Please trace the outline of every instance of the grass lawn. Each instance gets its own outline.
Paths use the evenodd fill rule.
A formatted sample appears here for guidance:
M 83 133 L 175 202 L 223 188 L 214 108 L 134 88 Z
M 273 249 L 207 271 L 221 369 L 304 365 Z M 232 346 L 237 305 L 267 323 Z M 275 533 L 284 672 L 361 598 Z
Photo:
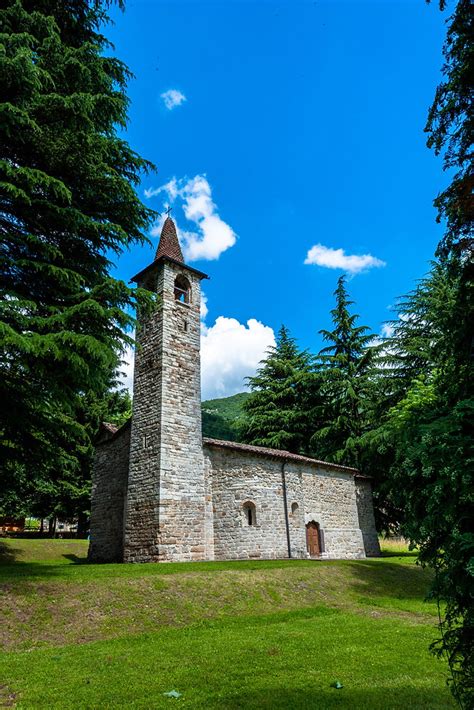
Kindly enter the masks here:
M 1 643 L 3 651 L 0 662 L 0 707 L 35 708 L 358 708 L 424 708 L 454 708 L 446 683 L 447 668 L 429 653 L 428 646 L 436 634 L 436 607 L 424 599 L 430 576 L 416 565 L 414 555 L 402 547 L 387 549 L 383 559 L 328 562 L 296 561 L 266 561 L 133 565 L 85 565 L 86 544 L 83 540 L 0 540 Z M 172 689 L 180 692 L 179 699 L 163 695 Z M 339 689 L 332 687 L 336 680 L 344 686 Z

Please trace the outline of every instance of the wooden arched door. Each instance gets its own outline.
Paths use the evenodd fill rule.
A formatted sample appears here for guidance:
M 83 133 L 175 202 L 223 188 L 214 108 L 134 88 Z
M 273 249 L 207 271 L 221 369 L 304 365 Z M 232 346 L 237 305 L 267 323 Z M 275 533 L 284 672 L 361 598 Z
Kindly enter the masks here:
M 311 557 L 316 557 L 320 556 L 321 552 L 320 533 L 319 524 L 314 521 L 310 521 L 306 526 L 306 535 L 307 549 Z

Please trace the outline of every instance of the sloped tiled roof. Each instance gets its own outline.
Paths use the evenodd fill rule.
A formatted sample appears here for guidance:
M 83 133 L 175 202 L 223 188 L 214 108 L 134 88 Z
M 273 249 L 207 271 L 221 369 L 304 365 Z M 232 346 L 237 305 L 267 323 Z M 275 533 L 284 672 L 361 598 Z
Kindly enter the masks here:
M 269 456 L 284 460 L 309 463 L 334 470 L 346 471 L 360 476 L 358 469 L 338 464 L 332 463 L 293 453 L 287 451 L 239 443 L 231 441 L 227 441 L 203 437 L 203 444 L 205 445 L 234 450 L 243 452 L 252 453 L 258 455 Z
M 155 258 L 155 261 L 162 257 L 166 257 L 182 263 L 184 263 L 182 251 L 179 242 L 175 225 L 173 221 L 170 217 L 167 217 L 163 225 Z

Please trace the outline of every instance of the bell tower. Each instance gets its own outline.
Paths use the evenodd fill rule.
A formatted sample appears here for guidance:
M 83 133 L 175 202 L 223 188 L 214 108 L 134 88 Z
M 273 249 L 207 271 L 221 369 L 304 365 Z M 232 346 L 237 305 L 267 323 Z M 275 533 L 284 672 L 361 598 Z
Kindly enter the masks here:
M 200 378 L 200 282 L 207 275 L 188 266 L 184 262 L 174 223 L 169 215 L 164 222 L 155 260 L 132 279 L 139 286 L 157 293 L 160 301 L 156 309 L 150 316 L 139 316 L 137 326 L 128 490 L 124 514 L 124 562 L 177 561 L 209 559 L 211 546 L 206 535 L 206 497 L 201 425 Z

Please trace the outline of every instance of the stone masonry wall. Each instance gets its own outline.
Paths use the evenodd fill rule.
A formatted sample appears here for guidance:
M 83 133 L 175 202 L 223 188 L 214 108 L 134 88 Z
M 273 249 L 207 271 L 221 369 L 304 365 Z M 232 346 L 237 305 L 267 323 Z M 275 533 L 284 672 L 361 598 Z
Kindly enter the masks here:
M 207 474 L 212 482 L 214 526 L 214 559 L 277 558 L 288 557 L 288 534 L 290 539 L 291 557 L 307 557 L 306 538 L 306 523 L 314 521 L 320 524 L 323 558 L 360 558 L 365 556 L 358 515 L 354 474 L 349 471 L 326 470 L 317 464 L 281 460 L 268 456 L 205 444 L 204 448 Z M 249 525 L 243 506 L 250 501 L 256 507 L 256 525 Z M 286 486 L 288 529 L 286 525 L 284 501 L 284 482 Z
M 356 489 L 359 523 L 362 533 L 366 556 L 380 556 L 380 546 L 375 523 L 372 493 L 370 479 L 360 477 L 356 477 Z
M 157 311 L 145 319 L 139 316 L 136 334 L 136 340 L 130 456 L 129 478 L 125 517 L 124 561 L 129 562 L 158 560 L 159 510 L 159 484 L 162 378 L 162 367 L 160 354 L 162 347 L 162 310 L 160 305 Z M 162 271 L 155 270 L 141 286 L 159 292 L 162 287 Z
M 337 471 L 333 469 L 326 470 L 319 465 L 306 469 L 303 475 L 303 480 L 305 495 L 305 523 L 313 521 L 319 524 L 321 533 L 322 553 L 322 558 L 353 558 L 364 557 L 364 550 L 357 512 L 357 508 L 354 476 L 351 472 Z
M 286 492 L 290 538 L 291 556 L 295 558 L 307 558 L 306 537 L 306 533 L 304 516 L 305 510 L 305 492 L 303 482 L 303 468 L 301 464 L 290 462 L 285 462 L 284 470 L 286 485 Z
M 130 425 L 127 424 L 112 438 L 97 445 L 95 453 L 93 471 L 91 517 L 90 523 L 91 537 L 88 556 L 91 562 L 121 562 L 123 557 L 124 507 L 127 485 L 129 462 L 130 432 Z
M 212 481 L 214 536 L 214 559 L 240 559 L 283 558 L 288 557 L 288 548 L 285 521 L 282 478 L 282 462 L 266 457 L 261 457 L 205 445 L 206 470 Z M 254 503 L 256 510 L 256 525 L 249 525 L 243 507 L 246 502 Z
M 324 468 L 318 465 L 305 468 L 303 478 L 305 501 L 305 523 L 312 521 L 319 523 L 321 533 L 322 553 L 322 558 L 360 558 L 365 556 L 362 535 L 359 525 L 355 482 L 353 473 Z
M 171 262 L 161 260 L 147 276 L 146 288 L 156 288 L 161 297 L 160 307 L 150 318 L 141 322 L 137 334 L 129 482 L 125 530 L 124 560 L 131 562 L 204 559 L 212 556 L 212 529 L 206 523 L 206 507 L 210 506 L 209 493 L 206 500 L 202 446 L 200 397 L 200 276 Z M 179 274 L 185 276 L 191 284 L 191 298 L 189 304 L 176 301 L 174 295 L 175 278 Z

